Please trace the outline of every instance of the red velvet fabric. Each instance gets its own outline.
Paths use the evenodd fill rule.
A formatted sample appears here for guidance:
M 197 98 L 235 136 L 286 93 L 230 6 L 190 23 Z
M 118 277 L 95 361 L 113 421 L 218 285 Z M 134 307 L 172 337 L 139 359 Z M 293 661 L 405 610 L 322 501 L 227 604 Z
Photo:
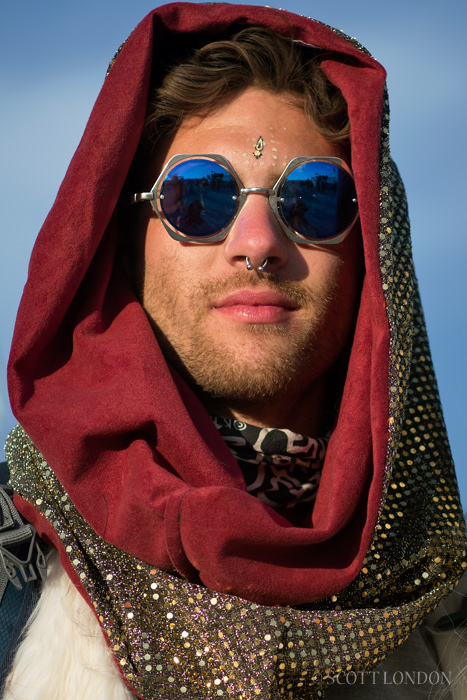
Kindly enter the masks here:
M 9 386 L 14 413 L 62 483 L 78 509 L 98 534 L 118 547 L 154 565 L 216 589 L 267 604 L 301 604 L 337 593 L 357 576 L 373 533 L 381 498 L 387 444 L 389 331 L 382 292 L 378 260 L 379 195 L 379 145 L 385 72 L 377 62 L 322 24 L 279 10 L 248 5 L 171 3 L 150 13 L 132 33 L 110 71 L 52 209 L 40 233 L 32 255 L 28 278 L 18 315 L 9 366 Z M 240 470 L 194 393 L 164 360 L 145 316 L 116 260 L 116 203 L 138 144 L 145 111 L 151 69 L 157 71 L 167 47 L 183 46 L 186 32 L 201 32 L 213 36 L 243 25 L 260 25 L 330 51 L 322 67 L 347 100 L 351 122 L 352 162 L 360 208 L 366 272 L 356 330 L 338 421 L 332 436 L 311 523 L 298 529 L 246 492 Z M 60 548 L 59 539 L 31 505 L 18 498 L 19 508 Z

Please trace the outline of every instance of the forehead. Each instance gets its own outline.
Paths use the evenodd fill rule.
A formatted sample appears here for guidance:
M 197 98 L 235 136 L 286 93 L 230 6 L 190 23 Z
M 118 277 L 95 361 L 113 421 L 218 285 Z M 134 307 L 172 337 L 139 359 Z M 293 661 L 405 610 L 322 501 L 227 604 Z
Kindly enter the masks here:
M 266 172 L 272 177 L 279 175 L 291 159 L 298 156 L 336 156 L 346 159 L 343 148 L 326 140 L 317 130 L 296 100 L 290 94 L 269 92 L 252 88 L 244 91 L 230 100 L 210 115 L 191 117 L 183 121 L 159 161 L 159 169 L 173 155 L 185 153 L 215 153 L 223 155 L 231 162 L 240 175 L 247 177 Z M 261 157 L 256 157 L 256 145 L 262 136 Z

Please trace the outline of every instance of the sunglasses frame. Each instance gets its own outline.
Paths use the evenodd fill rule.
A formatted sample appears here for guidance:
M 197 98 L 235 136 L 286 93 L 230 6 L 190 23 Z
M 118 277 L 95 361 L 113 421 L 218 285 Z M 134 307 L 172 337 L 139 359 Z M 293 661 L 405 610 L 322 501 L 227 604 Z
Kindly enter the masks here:
M 342 242 L 351 230 L 359 217 L 358 204 L 355 216 L 345 229 L 329 239 L 311 239 L 303 236 L 289 225 L 283 216 L 280 207 L 281 200 L 280 193 L 280 188 L 290 172 L 303 163 L 308 162 L 325 162 L 335 165 L 346 172 L 354 180 L 351 170 L 342 159 L 335 157 L 295 157 L 289 162 L 272 189 L 257 187 L 244 188 L 231 163 L 223 156 L 219 154 L 176 154 L 167 162 L 153 186 L 149 192 L 134 193 L 131 203 L 150 201 L 155 212 L 166 230 L 174 240 L 202 244 L 207 244 L 224 240 L 235 222 L 249 194 L 260 194 L 268 197 L 269 204 L 276 218 L 289 239 L 301 245 L 333 245 Z M 226 169 L 236 183 L 238 194 L 232 198 L 238 203 L 231 220 L 222 230 L 210 235 L 199 237 L 192 237 L 183 234 L 169 224 L 160 206 L 161 195 L 157 193 L 169 171 L 179 162 L 197 158 L 201 158 L 214 161 Z

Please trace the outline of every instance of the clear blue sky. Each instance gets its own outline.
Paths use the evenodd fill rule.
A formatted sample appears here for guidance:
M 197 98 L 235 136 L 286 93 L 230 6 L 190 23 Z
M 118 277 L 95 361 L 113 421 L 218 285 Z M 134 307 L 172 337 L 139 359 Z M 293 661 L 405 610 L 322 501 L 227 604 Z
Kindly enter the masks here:
M 354 36 L 387 68 L 391 108 L 391 149 L 407 187 L 412 225 L 414 254 L 440 390 L 460 484 L 463 506 L 467 509 L 466 437 L 467 431 L 467 372 L 466 368 L 467 318 L 465 289 L 467 253 L 466 206 L 467 194 L 465 124 L 467 109 L 467 44 L 465 36 L 467 4 L 463 1 L 393 0 L 385 4 L 376 0 L 315 0 L 290 0 L 283 8 L 321 20 Z M 5 0 L 2 4 L 2 40 L 0 44 L 1 129 L 0 138 L 0 267 L 1 302 L 0 309 L 0 433 L 3 437 L 15 423 L 9 409 L 4 375 L 16 310 L 26 277 L 28 257 L 39 228 L 49 210 L 103 80 L 108 61 L 132 29 L 154 5 L 146 0 L 83 0 L 79 3 Z

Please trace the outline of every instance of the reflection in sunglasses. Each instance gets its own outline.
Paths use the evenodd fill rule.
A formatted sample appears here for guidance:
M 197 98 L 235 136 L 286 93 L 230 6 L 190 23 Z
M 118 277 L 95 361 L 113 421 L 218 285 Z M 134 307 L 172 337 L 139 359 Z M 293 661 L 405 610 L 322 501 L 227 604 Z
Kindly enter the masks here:
M 232 198 L 238 195 L 238 189 L 234 180 L 228 171 L 220 165 L 212 161 L 189 161 L 181 164 L 170 171 L 161 188 L 162 201 L 161 207 L 169 222 L 179 231 L 191 236 L 201 236 L 211 235 L 223 229 L 231 220 L 235 214 L 237 207 L 237 202 Z

